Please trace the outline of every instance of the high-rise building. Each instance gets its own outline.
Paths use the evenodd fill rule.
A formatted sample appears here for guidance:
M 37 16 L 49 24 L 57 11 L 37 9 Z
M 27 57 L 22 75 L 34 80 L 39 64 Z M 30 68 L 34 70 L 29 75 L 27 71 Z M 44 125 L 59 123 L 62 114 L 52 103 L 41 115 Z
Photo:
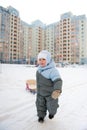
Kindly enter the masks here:
M 42 50 L 44 49 L 48 50 L 51 54 L 53 59 L 58 63 L 58 62 L 67 63 L 76 63 L 87 64 L 87 19 L 85 15 L 80 15 L 78 16 L 74 15 L 70 12 L 69 12 L 62 14 L 59 21 L 52 24 L 48 25 L 43 24 L 40 20 L 37 20 L 31 23 L 31 25 L 25 22 L 20 19 L 19 12 L 14 8 L 10 6 L 8 8 L 4 8 L 0 6 L 0 60 L 1 62 L 10 63 L 21 63 L 36 64 L 37 58 L 38 53 Z
M 21 26 L 20 21 L 19 12 L 14 8 L 10 6 L 7 8 L 0 7 L 0 46 L 2 46 L 2 51 L 0 51 L 1 57 L 3 61 L 4 62 L 8 62 L 12 63 L 14 62 L 18 62 L 21 57 L 20 51 L 21 47 L 20 38 L 20 26 L 21 28 L 20 24 Z
M 37 56 L 39 52 L 43 49 L 44 49 L 45 39 L 45 26 L 47 26 L 43 24 L 40 20 L 35 20 L 37 21 L 32 22 L 32 46 L 31 44 L 32 48 L 32 52 L 31 50 L 32 57 L 31 55 L 31 60 L 34 64 L 37 60 Z
M 46 25 L 45 34 L 45 44 L 44 49 L 48 50 L 51 54 L 53 59 L 54 59 L 54 41 L 55 41 L 54 37 L 55 39 L 54 34 L 54 25 L 56 24 L 51 24 L 47 26 Z
M 9 27 L 9 11 L 4 8 L 0 6 L 0 61 L 3 62 L 8 62 L 9 60 L 9 30 L 10 32 Z
M 9 58 L 10 62 L 19 62 L 19 61 L 21 57 L 19 56 L 21 56 L 20 51 L 21 47 L 20 38 L 20 31 L 21 27 L 20 29 L 21 25 L 20 27 L 21 23 L 20 24 L 21 20 L 20 22 L 19 12 L 17 10 L 10 6 L 6 9 L 9 11 L 9 46 L 10 44 L 9 53 Z
M 62 14 L 61 17 L 60 21 L 57 23 L 56 23 L 55 27 L 56 25 L 55 30 L 55 61 L 58 62 L 72 63 L 76 63 L 80 62 L 78 61 L 79 59 L 79 55 L 76 54 L 80 53 L 78 51 L 78 38 L 77 40 L 78 36 L 78 33 L 76 29 L 77 28 L 76 23 L 77 22 L 75 16 L 73 16 L 71 12 L 67 12 L 69 13 Z
M 32 29 L 31 25 L 28 24 L 23 21 L 21 21 L 21 32 L 22 34 L 21 41 L 23 44 L 23 49 L 22 47 L 23 53 L 22 51 L 23 57 L 23 62 L 30 64 L 31 57 L 32 45 Z
M 81 15 L 77 17 L 78 25 L 79 30 L 78 33 L 80 34 L 78 34 L 79 48 L 79 63 L 84 64 L 86 63 L 87 65 L 87 19 L 85 15 Z

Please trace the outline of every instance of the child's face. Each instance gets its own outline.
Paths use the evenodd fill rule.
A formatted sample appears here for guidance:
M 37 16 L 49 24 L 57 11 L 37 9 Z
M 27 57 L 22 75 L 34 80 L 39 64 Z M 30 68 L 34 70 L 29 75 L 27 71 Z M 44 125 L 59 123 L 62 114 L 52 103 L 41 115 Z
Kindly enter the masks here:
M 38 63 L 41 67 L 45 67 L 46 65 L 46 59 L 42 58 L 41 57 L 38 61 Z

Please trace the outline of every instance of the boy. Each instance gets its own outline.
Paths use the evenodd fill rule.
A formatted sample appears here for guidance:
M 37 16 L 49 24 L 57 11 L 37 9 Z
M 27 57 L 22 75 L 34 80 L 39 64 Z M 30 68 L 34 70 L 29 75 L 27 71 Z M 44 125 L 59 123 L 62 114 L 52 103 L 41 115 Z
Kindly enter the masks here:
M 62 80 L 58 71 L 56 68 L 54 63 L 52 59 L 51 60 L 51 55 L 48 51 L 44 50 L 42 50 L 38 55 L 37 61 L 38 59 L 38 66 L 39 64 L 36 74 L 37 88 L 37 92 L 36 105 L 37 111 L 38 121 L 42 123 L 43 121 L 44 123 L 44 119 L 47 113 L 47 109 L 49 113 L 49 119 L 52 119 L 56 113 L 57 111 L 58 106 L 59 108 L 58 102 L 58 98 L 62 91 Z

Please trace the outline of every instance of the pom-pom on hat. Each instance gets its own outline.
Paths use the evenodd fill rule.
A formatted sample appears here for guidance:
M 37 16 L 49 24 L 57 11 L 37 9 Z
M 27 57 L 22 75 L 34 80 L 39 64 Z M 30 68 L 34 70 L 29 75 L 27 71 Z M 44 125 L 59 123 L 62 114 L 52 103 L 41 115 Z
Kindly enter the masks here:
M 51 59 L 51 54 L 46 50 L 42 50 L 38 55 L 38 60 L 42 58 L 46 59 L 47 64 L 50 63 Z

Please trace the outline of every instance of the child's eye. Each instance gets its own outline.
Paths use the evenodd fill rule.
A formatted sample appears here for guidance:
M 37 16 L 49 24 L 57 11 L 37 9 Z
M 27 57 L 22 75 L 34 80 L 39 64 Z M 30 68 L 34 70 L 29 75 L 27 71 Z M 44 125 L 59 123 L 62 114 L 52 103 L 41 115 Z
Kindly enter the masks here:
M 43 58 L 42 60 L 47 60 Z
M 39 61 L 43 60 L 47 60 L 43 58 L 42 58 L 40 59 L 39 60 Z

